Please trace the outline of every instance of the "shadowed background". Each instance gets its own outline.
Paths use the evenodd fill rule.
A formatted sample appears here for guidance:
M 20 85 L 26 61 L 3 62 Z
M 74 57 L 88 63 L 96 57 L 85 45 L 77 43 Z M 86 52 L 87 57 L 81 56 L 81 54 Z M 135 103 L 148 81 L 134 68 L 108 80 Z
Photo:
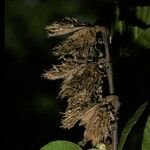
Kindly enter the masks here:
M 49 0 L 51 1 L 45 0 L 5 0 L 5 57 L 4 61 L 5 65 L 5 93 L 4 97 L 5 107 L 5 118 L 4 122 L 5 126 L 4 135 L 4 150 L 37 150 L 44 145 L 51 141 L 59 139 L 69 140 L 75 142 L 81 141 L 82 135 L 82 129 L 74 128 L 69 131 L 59 128 L 60 124 L 61 116 L 60 112 L 64 112 L 66 104 L 57 97 L 61 83 L 60 81 L 49 81 L 42 78 L 41 76 L 44 71 L 49 69 L 57 61 L 55 57 L 50 55 L 50 49 L 54 47 L 59 42 L 63 39 L 59 38 L 48 38 L 44 29 L 46 25 L 48 25 L 54 21 L 67 16 L 76 17 L 89 23 L 93 24 L 97 22 L 100 24 L 112 24 L 114 15 L 113 12 L 114 6 L 111 0 L 97 0 L 94 2 L 90 0 Z M 115 78 L 116 92 L 121 98 L 122 105 L 121 105 L 119 125 L 119 133 L 122 129 L 122 128 L 129 117 L 139 105 L 149 98 L 149 83 L 148 83 L 150 75 L 150 54 L 148 49 L 141 49 L 138 47 L 137 52 L 129 57 L 122 57 L 115 66 L 114 70 Z M 140 122 L 130 135 L 126 149 L 134 149 L 138 150 L 144 125 Z M 114 39 L 114 51 L 115 51 L 118 43 Z M 142 123 L 146 117 L 143 117 Z M 143 115 L 147 116 L 147 112 Z

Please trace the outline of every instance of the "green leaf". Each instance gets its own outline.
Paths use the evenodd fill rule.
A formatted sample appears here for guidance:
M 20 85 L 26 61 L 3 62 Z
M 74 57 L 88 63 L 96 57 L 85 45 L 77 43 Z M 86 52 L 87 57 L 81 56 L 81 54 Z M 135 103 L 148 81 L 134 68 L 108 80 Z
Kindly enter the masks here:
M 83 150 L 76 144 L 68 141 L 60 140 L 56 140 L 58 141 L 54 141 L 47 144 L 43 147 L 39 150 Z
M 142 144 L 142 150 L 148 150 L 150 147 L 150 115 L 147 120 L 146 125 L 144 131 L 143 139 Z
M 142 113 L 145 109 L 148 103 L 149 102 L 146 102 L 140 106 L 129 120 L 125 126 L 122 132 L 119 142 L 118 150 L 122 150 L 128 135 L 130 133 L 131 129 L 136 123 L 142 114 Z
M 145 48 L 150 48 L 150 27 L 146 28 L 147 29 L 142 29 L 138 27 L 132 27 L 133 41 L 133 43 L 136 43 L 141 46 Z M 143 21 L 144 24 L 145 22 L 145 24 L 150 26 L 150 7 L 137 7 L 136 10 L 137 18 Z
M 140 26 L 144 26 L 145 24 L 145 28 L 143 27 L 142 29 L 137 23 L 137 26 L 134 26 L 130 24 L 125 20 L 121 20 L 119 19 L 120 13 L 119 7 L 116 8 L 116 21 L 113 26 L 114 33 L 120 34 L 123 38 L 118 38 L 121 40 L 122 46 L 120 50 L 120 56 L 127 56 L 133 55 L 143 49 L 150 49 L 150 6 L 146 6 L 144 7 L 132 7 L 131 9 L 134 13 L 137 18 L 132 18 L 134 19 L 132 20 L 137 19 L 137 22 L 141 22 L 141 24 L 144 24 Z M 125 17 L 128 18 L 128 16 Z

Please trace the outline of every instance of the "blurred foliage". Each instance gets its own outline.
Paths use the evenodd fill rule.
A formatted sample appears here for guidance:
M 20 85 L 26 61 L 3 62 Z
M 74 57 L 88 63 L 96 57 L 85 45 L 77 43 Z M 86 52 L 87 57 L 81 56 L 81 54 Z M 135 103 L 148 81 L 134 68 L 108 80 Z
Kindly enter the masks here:
M 148 103 L 147 101 L 146 103 L 145 103 L 138 108 L 134 114 L 129 120 L 125 126 L 121 134 L 120 140 L 119 141 L 118 150 L 122 150 L 123 148 L 128 135 L 130 132 L 132 128 L 136 123 L 141 116 L 146 107 Z
M 67 141 L 59 140 L 57 141 L 51 142 L 46 145 L 39 150 L 82 150 L 77 144 Z
M 120 34 L 121 39 L 120 40 L 121 44 L 119 56 L 124 57 L 132 56 L 139 52 L 139 50 L 143 48 L 149 50 L 150 48 L 150 18 L 150 7 L 146 7 L 132 7 L 128 10 L 126 10 L 126 13 L 121 13 L 121 11 L 118 7 L 116 10 L 116 21 L 113 27 L 114 27 L 114 35 L 115 33 L 115 32 Z M 141 47 L 140 49 L 137 47 Z M 132 17 L 128 16 L 131 15 Z
M 55 21 L 67 16 L 76 17 L 92 24 L 96 23 L 103 24 L 113 24 L 115 20 L 115 6 L 111 0 L 95 0 L 94 2 L 90 0 L 37 0 L 5 0 L 5 7 L 5 57 L 4 61 L 5 65 L 5 92 L 3 101 L 5 102 L 5 116 L 4 120 L 5 126 L 4 145 L 4 149 L 15 150 L 36 150 L 38 149 L 50 141 L 58 139 L 63 139 L 78 142 L 82 134 L 82 129 L 75 128 L 70 131 L 59 129 L 61 116 L 59 112 L 64 111 L 66 105 L 60 101 L 59 98 L 56 98 L 59 91 L 60 81 L 50 81 L 44 80 L 41 76 L 44 71 L 48 69 L 57 61 L 55 57 L 50 55 L 50 49 L 62 39 L 53 38 L 47 39 L 45 29 L 44 31 L 45 26 Z M 121 105 L 119 125 L 121 130 L 128 118 L 141 103 L 149 97 L 150 90 L 149 92 L 150 61 L 149 40 L 150 35 L 148 26 L 150 22 L 149 15 L 149 7 L 140 7 L 139 2 L 136 8 L 133 7 L 124 11 L 126 13 L 119 12 L 117 20 L 119 19 L 115 25 L 116 30 L 113 38 L 112 51 L 113 55 L 117 62 L 114 68 L 116 91 L 121 98 Z M 139 144 L 140 139 L 143 127 L 144 120 L 139 126 L 138 134 L 131 133 L 130 137 L 127 140 L 127 146 L 131 147 Z M 136 13 L 147 25 L 145 29 L 135 25 L 133 27 L 132 17 L 128 20 L 126 19 Z M 129 8 L 126 4 L 124 8 Z M 146 113 L 144 118 L 148 118 Z M 134 37 L 136 39 L 134 43 L 133 42 Z M 135 136 L 137 136 L 138 140 L 136 140 Z M 127 18 L 122 17 L 127 15 Z M 130 140 L 135 138 L 135 141 Z
M 134 43 L 148 49 L 149 48 L 150 50 L 150 7 L 138 7 L 135 9 L 137 16 L 137 18 L 141 20 L 143 23 L 143 27 L 139 28 L 141 27 L 132 27 L 131 31 L 132 30 L 133 30 L 133 34 L 132 38 Z M 145 23 L 145 27 L 144 25 Z
M 150 141 L 150 137 L 149 139 L 150 135 L 150 116 L 148 116 L 148 117 L 144 131 L 143 139 L 142 144 L 142 150 L 148 150 L 149 149 Z

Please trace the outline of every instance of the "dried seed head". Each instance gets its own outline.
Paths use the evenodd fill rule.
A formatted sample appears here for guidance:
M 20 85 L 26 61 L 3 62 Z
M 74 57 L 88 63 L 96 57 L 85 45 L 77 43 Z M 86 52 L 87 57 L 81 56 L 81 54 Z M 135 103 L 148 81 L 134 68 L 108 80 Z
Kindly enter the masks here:
M 53 49 L 53 54 L 57 56 L 61 56 L 62 57 L 68 54 L 71 55 L 72 55 L 73 58 L 84 59 L 90 59 L 94 57 L 98 57 L 98 55 L 102 56 L 102 54 L 100 54 L 100 50 L 96 50 L 96 46 L 97 42 L 96 40 L 96 36 L 98 29 L 96 30 L 95 31 L 95 27 L 82 27 L 82 29 L 81 29 L 73 34 L 73 35 L 69 37 L 66 41 L 61 44 L 57 46 Z M 101 29 L 103 28 L 99 27 L 99 30 L 103 30 Z
M 67 17 L 60 22 L 55 22 L 52 24 L 48 26 L 47 25 L 45 29 L 47 30 L 48 34 L 49 37 L 58 36 L 64 35 L 70 33 L 77 31 L 83 28 L 82 26 L 86 25 L 83 23 L 78 22 L 78 20 L 74 18 L 69 18 Z
M 43 77 L 48 79 L 50 80 L 54 80 L 62 78 L 66 78 L 66 81 L 68 78 L 68 81 L 71 77 L 71 75 L 74 75 L 78 70 L 84 66 L 84 64 L 82 64 L 79 62 L 75 62 L 75 61 L 70 59 L 69 61 L 64 61 L 62 64 L 58 65 L 53 65 L 53 68 L 48 71 L 44 74 L 43 73 Z
M 95 147 L 98 143 L 104 142 L 105 143 L 107 143 L 107 139 L 110 137 L 112 137 L 112 135 L 114 128 L 114 124 L 116 120 L 116 114 L 114 113 L 114 109 L 116 108 L 108 109 L 106 108 L 110 108 L 114 102 L 114 99 L 118 104 L 118 97 L 116 97 L 113 99 L 112 100 L 112 96 L 109 96 L 102 100 L 102 103 L 100 103 L 96 105 L 89 109 L 88 110 L 85 114 L 81 116 L 81 120 L 80 124 L 84 125 L 85 127 L 84 137 L 83 142 L 81 142 L 83 145 L 87 143 L 88 141 L 92 141 L 92 143 Z
M 68 107 L 65 113 L 64 114 L 62 121 L 62 127 L 65 128 L 69 129 L 73 127 L 78 121 L 80 121 L 82 115 L 84 115 L 87 110 L 93 106 L 94 106 L 94 103 L 89 103 L 89 101 L 82 101 L 82 104 L 80 101 L 79 105 L 77 102 L 76 105 L 72 108 L 69 104 Z
M 91 95 L 95 90 L 96 92 L 101 84 L 102 86 L 101 80 L 102 76 L 103 76 L 93 63 L 89 63 L 91 64 L 88 64 L 79 69 L 77 72 L 72 75 L 74 77 L 72 78 L 66 78 L 63 83 L 60 93 L 61 97 L 74 97 L 75 95 L 79 95 L 79 92 L 82 96 L 82 93 L 87 93 L 85 94 L 91 96 Z M 99 86 L 96 85 L 98 84 Z
M 76 123 L 80 121 L 80 125 L 84 125 L 85 129 L 83 142 L 82 140 L 82 146 L 89 141 L 93 142 L 92 143 L 95 147 L 98 143 L 102 143 L 106 144 L 109 136 L 111 139 L 114 128 L 114 124 L 116 121 L 116 117 L 118 109 L 120 105 L 117 96 L 107 96 L 106 98 L 102 98 L 103 87 L 102 89 L 103 82 L 102 78 L 106 76 L 106 72 L 108 65 L 108 63 L 104 57 L 102 47 L 97 45 L 105 43 L 102 41 L 98 42 L 97 37 L 98 32 L 107 32 L 107 28 L 99 26 L 88 27 L 83 24 L 79 23 L 76 19 L 70 18 L 66 18 L 67 21 L 61 22 L 56 22 L 46 28 L 50 36 L 54 36 L 63 35 L 68 33 L 72 33 L 64 42 L 57 46 L 53 50 L 53 54 L 58 56 L 63 62 L 59 65 L 54 65 L 53 68 L 46 72 L 43 76 L 48 79 L 53 80 L 59 79 L 63 78 L 63 83 L 59 94 L 61 98 L 68 97 L 68 105 L 63 117 L 62 122 L 62 127 L 69 129 L 73 127 Z M 102 148 L 105 149 L 105 147 Z
M 94 54 L 90 54 L 94 52 L 92 49 L 95 44 L 96 36 L 96 32 L 92 29 L 94 28 L 84 27 L 82 29 L 75 33 L 71 36 L 64 42 L 60 45 L 56 46 L 53 50 L 54 55 L 63 55 L 63 56 L 67 54 L 69 54 L 73 56 L 73 57 L 84 58 L 88 58 L 89 55 L 93 55 Z
M 99 105 L 96 105 L 87 111 L 81 118 L 81 125 L 82 123 L 85 127 L 84 138 L 84 143 L 89 142 L 87 141 L 92 141 L 93 146 L 94 145 L 96 145 L 101 141 L 105 141 L 107 137 L 108 137 L 110 133 L 109 133 L 112 129 L 111 121 L 115 118 L 112 118 L 113 114 L 112 116 L 111 112 L 107 112 L 101 111 Z

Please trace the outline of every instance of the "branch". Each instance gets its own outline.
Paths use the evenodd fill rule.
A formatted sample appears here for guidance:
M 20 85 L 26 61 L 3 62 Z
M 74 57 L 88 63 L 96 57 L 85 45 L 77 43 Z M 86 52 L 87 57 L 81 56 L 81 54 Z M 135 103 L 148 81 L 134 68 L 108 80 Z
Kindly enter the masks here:
M 102 32 L 103 41 L 104 41 L 105 52 L 106 58 L 106 62 L 108 62 L 107 77 L 108 78 L 109 92 L 111 95 L 114 94 L 114 90 L 113 75 L 112 66 L 110 56 L 109 48 L 108 44 L 109 30 L 108 32 L 107 28 L 105 32 Z M 112 148 L 110 149 L 114 150 L 117 150 L 117 146 L 118 142 L 117 137 L 117 122 L 116 120 L 115 127 L 113 133 L 112 144 Z

